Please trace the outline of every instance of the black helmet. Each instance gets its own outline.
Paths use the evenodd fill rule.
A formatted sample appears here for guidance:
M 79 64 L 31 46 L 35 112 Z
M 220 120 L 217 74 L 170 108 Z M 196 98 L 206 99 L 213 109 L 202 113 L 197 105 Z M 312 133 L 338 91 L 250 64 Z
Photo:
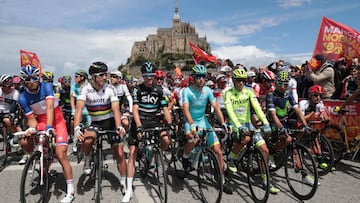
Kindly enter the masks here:
M 149 74 L 153 73 L 153 74 L 155 73 L 157 69 L 156 69 L 155 65 L 150 62 L 147 62 L 143 64 L 141 68 L 141 73 L 144 74 Z
M 102 62 L 94 62 L 89 68 L 89 73 L 90 75 L 102 72 L 107 72 L 108 68 L 106 64 Z

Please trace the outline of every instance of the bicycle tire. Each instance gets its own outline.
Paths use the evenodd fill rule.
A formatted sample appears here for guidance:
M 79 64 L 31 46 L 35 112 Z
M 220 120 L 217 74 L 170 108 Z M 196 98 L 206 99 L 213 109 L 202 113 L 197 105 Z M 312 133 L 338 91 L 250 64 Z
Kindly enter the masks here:
M 270 178 L 270 174 L 268 164 L 261 150 L 257 148 L 253 148 L 255 149 L 250 149 L 244 154 L 243 159 L 247 159 L 246 160 L 242 160 L 242 162 L 246 162 L 247 166 L 246 165 L 247 180 L 252 197 L 254 201 L 258 203 L 262 203 L 267 202 L 269 195 Z M 265 183 L 263 178 L 264 174 L 267 177 Z
M 288 185 L 294 196 L 301 200 L 307 200 L 311 198 L 315 195 L 317 189 L 318 179 L 318 173 L 316 163 L 314 158 L 308 148 L 301 144 L 296 144 L 292 151 L 288 152 L 287 162 L 285 166 L 285 175 Z M 295 150 L 298 152 L 301 166 L 300 169 L 295 167 L 295 163 L 294 154 Z M 306 175 L 304 174 L 310 175 L 313 179 L 313 184 L 307 184 L 301 179 Z
M 334 165 L 343 159 L 346 151 L 345 141 L 344 137 L 344 133 L 339 129 L 338 128 L 333 126 L 330 126 L 325 128 L 320 132 L 324 135 L 332 136 L 330 138 L 328 137 L 333 149 L 334 155 Z
M 96 157 L 95 170 L 96 170 L 95 175 L 95 201 L 96 203 L 100 203 L 100 202 L 102 198 L 102 194 L 101 187 L 103 175 L 103 167 L 102 150 L 98 148 L 96 153 Z
M 319 176 L 323 176 L 329 173 L 334 164 L 334 153 L 333 148 L 330 142 L 324 135 L 320 134 L 319 137 L 319 144 L 321 149 L 321 153 L 316 155 L 314 151 L 313 153 L 312 147 L 314 140 L 315 139 L 310 136 L 306 136 L 304 140 L 303 144 L 308 147 L 313 155 L 318 166 L 318 170 Z M 320 164 L 322 163 L 326 163 L 326 167 L 321 167 Z
M 282 149 L 281 149 L 273 154 L 272 154 L 274 157 L 275 165 L 274 167 L 270 167 L 269 165 L 269 171 L 272 172 L 276 172 L 278 170 L 285 164 L 287 156 L 287 149 L 286 147 Z
M 167 203 L 168 198 L 167 183 L 167 177 L 166 170 L 162 153 L 160 150 L 156 150 L 154 151 L 153 151 L 155 159 L 155 164 L 154 175 L 156 178 L 158 189 L 157 193 L 159 198 L 162 203 Z
M 11 147 L 10 149 L 10 144 L 8 140 L 8 133 L 5 127 L 4 126 L 1 130 L 1 133 L 3 137 L 2 152 L 3 150 L 4 154 L 2 157 L 1 155 L 0 166 L 4 167 L 2 166 L 5 166 L 7 164 L 8 158 L 10 151 Z
M 197 170 L 197 180 L 200 193 L 203 202 L 215 202 L 217 203 L 221 201 L 223 188 L 223 182 L 222 171 L 218 160 L 215 154 L 211 149 L 205 148 L 201 158 L 199 160 Z
M 183 148 L 184 147 L 180 146 L 179 147 L 175 149 L 175 154 L 174 158 L 173 163 L 175 174 L 178 178 L 183 179 L 185 178 L 186 174 L 184 170 L 182 164 L 183 152 Z
M 36 150 L 30 157 L 27 161 L 23 169 L 20 185 L 20 203 L 33 202 L 44 202 L 42 203 L 48 202 L 49 183 L 48 164 L 48 160 L 45 158 L 43 159 L 44 169 L 43 179 L 44 183 L 43 185 L 40 185 L 40 176 L 41 170 L 40 159 L 41 153 Z M 26 186 L 30 186 L 32 188 L 28 191 L 26 191 Z

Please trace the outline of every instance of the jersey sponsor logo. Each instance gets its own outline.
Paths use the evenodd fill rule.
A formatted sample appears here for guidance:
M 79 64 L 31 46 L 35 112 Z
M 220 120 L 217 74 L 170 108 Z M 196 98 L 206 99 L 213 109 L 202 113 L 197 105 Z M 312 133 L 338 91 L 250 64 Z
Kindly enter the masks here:
M 246 99 L 230 99 L 232 104 L 235 105 L 243 104 L 248 102 L 249 101 L 248 98 Z
M 100 104 L 105 103 L 105 99 L 103 98 L 99 98 L 97 99 L 88 99 L 89 104 L 94 104 L 95 103 Z
M 145 95 L 141 97 L 141 102 L 146 103 L 156 104 L 159 99 L 160 98 L 150 95 Z

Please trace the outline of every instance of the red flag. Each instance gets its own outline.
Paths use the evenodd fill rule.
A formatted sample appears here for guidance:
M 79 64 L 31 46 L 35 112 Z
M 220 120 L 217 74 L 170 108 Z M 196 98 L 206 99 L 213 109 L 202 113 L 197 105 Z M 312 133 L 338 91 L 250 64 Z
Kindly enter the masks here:
M 347 61 L 349 61 L 355 57 L 360 57 L 360 36 L 359 32 L 350 27 L 332 20 L 323 16 L 320 28 L 313 55 L 314 56 L 317 54 L 322 54 L 328 59 L 335 61 L 344 56 Z
M 22 67 L 29 64 L 38 68 L 39 68 L 40 72 L 42 72 L 42 67 L 39 59 L 36 53 L 34 53 L 29 51 L 21 50 L 20 48 L 20 63 L 21 67 Z
M 193 57 L 194 59 L 195 64 L 198 64 L 200 60 L 201 61 L 207 61 L 215 63 L 217 61 L 216 57 L 208 54 L 193 43 L 191 42 L 189 42 L 189 44 L 193 51 L 194 55 Z

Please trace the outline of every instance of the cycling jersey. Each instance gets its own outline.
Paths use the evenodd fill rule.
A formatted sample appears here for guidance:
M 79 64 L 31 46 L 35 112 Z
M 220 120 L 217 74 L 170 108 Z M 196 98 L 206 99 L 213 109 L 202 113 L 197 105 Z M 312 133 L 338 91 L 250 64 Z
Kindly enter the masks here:
M 314 105 L 310 105 L 310 101 L 308 100 L 301 100 L 299 103 L 299 107 L 303 114 L 303 115 L 307 115 L 312 112 L 318 113 L 317 114 L 318 116 L 323 115 L 327 115 L 325 108 L 325 107 L 322 101 Z
M 17 108 L 17 104 L 19 96 L 19 92 L 16 89 L 12 88 L 10 92 L 6 94 L 6 93 L 3 92 L 1 88 L 0 89 L 0 109 L 3 110 L 8 110 L 10 114 L 11 113 L 15 113 Z
M 208 103 L 212 103 L 216 101 L 213 95 L 212 91 L 209 87 L 205 86 L 199 91 L 194 88 L 191 85 L 190 87 L 184 88 L 183 93 L 182 91 L 183 104 L 188 103 L 189 107 L 189 111 L 194 123 L 192 124 L 197 126 L 201 129 L 212 129 L 211 125 L 208 121 L 205 116 L 206 107 Z M 207 145 L 212 146 L 216 144 L 219 144 L 219 141 L 214 131 L 211 132 L 207 134 Z M 185 118 L 185 134 L 189 134 L 191 130 L 191 126 Z
M 46 113 L 47 109 L 46 104 L 46 100 L 54 100 L 54 120 L 52 125 L 55 130 L 56 137 L 55 138 L 55 143 L 58 145 L 67 145 L 68 141 L 68 137 L 65 119 L 64 119 L 61 108 L 58 101 L 57 97 L 55 97 L 52 85 L 53 84 L 45 82 L 39 84 L 39 90 L 35 93 L 30 93 L 27 89 L 22 93 L 20 94 L 19 99 L 19 103 L 23 110 L 26 117 L 33 115 L 35 115 L 38 123 L 37 130 L 45 130 L 47 124 Z
M 71 110 L 70 99 L 70 90 L 71 92 L 70 88 L 68 89 L 61 89 L 60 92 L 60 103 L 63 109 L 70 110 Z
M 134 87 L 133 94 L 133 99 L 134 105 L 138 105 L 138 111 L 142 126 L 145 129 L 161 125 L 160 124 L 160 121 L 156 114 L 162 109 L 160 108 L 167 107 L 167 103 L 163 94 L 162 87 L 157 85 L 153 85 L 152 87 L 148 87 L 143 84 Z M 130 128 L 130 135 L 128 141 L 129 145 L 138 145 L 139 141 L 137 138 L 137 127 L 133 118 L 132 123 L 134 123 Z
M 114 117 L 113 114 L 111 107 L 111 103 L 114 102 L 118 102 L 118 99 L 116 95 L 116 90 L 114 86 L 107 84 L 106 84 L 99 90 L 94 89 L 92 85 L 90 84 L 86 84 L 81 90 L 80 94 L 77 98 L 77 100 L 82 101 L 84 102 L 92 121 L 101 121 L 110 118 Z
M 117 94 L 116 94 L 119 100 L 120 104 L 120 106 L 125 103 L 124 97 L 126 97 L 127 101 L 126 105 L 127 104 L 129 108 L 129 111 L 132 112 L 133 102 L 133 100 L 128 88 L 126 84 L 127 83 L 122 82 L 115 85 L 114 86 L 117 92 Z
M 283 93 L 278 92 L 280 91 L 275 90 L 274 92 L 268 94 L 267 99 L 267 107 L 268 111 L 276 111 L 276 114 L 279 119 L 281 122 L 286 121 L 288 114 L 288 110 L 291 108 L 289 107 L 295 108 L 293 107 L 298 107 L 298 103 L 294 100 L 294 98 L 289 96 L 287 92 Z

